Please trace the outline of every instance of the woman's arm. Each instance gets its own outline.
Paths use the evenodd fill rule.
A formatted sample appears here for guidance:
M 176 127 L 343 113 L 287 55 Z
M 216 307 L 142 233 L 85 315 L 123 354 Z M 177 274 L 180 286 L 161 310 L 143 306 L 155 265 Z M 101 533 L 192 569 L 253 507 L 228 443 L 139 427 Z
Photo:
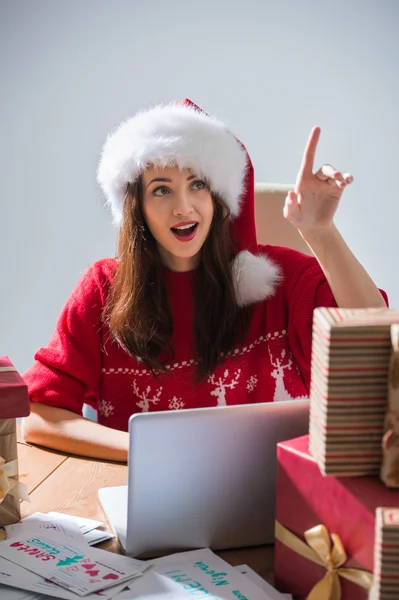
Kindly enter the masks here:
M 312 131 L 304 151 L 302 163 L 297 177 L 295 190 L 288 193 L 284 208 L 284 215 L 297 229 L 312 251 L 321 266 L 338 306 L 344 308 L 377 308 L 386 306 L 385 301 L 377 287 L 347 245 L 334 225 L 334 217 L 344 189 L 354 180 L 350 173 L 343 174 L 330 165 L 324 165 L 314 174 L 313 169 L 317 145 L 320 135 L 320 127 L 315 127 Z
M 335 226 L 331 226 L 330 228 L 306 232 L 301 235 L 312 251 L 319 263 L 329 284 L 338 306 L 342 308 L 362 308 L 385 307 L 386 303 L 379 290 L 363 267 L 351 251 Z
M 26 441 L 64 452 L 95 458 L 116 461 L 127 462 L 128 450 L 128 433 L 103 426 L 65 409 L 31 402 L 31 412 L 30 416 L 22 420 L 22 434 Z

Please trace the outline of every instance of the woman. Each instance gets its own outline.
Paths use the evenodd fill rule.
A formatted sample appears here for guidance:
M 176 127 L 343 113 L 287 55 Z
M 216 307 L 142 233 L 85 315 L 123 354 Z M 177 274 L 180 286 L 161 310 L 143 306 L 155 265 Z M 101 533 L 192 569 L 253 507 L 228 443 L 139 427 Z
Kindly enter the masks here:
M 31 400 L 32 413 L 23 425 L 26 440 L 57 449 L 99 458 L 126 460 L 128 445 L 127 427 L 130 415 L 137 412 L 285 400 L 309 395 L 312 315 L 316 306 L 365 307 L 385 306 L 384 298 L 344 242 L 332 222 L 344 188 L 353 180 L 327 164 L 313 174 L 313 165 L 320 129 L 314 128 L 307 144 L 295 188 L 286 199 L 284 215 L 302 234 L 316 258 L 281 247 L 257 246 L 255 233 L 253 168 L 245 149 L 221 123 L 185 99 L 182 104 L 157 107 L 137 115 L 121 124 L 105 143 L 97 176 L 119 229 L 118 259 L 102 259 L 89 267 L 65 305 L 49 345 L 35 353 L 35 362 L 25 375 Z M 98 411 L 98 424 L 82 418 L 82 404 L 87 403 Z

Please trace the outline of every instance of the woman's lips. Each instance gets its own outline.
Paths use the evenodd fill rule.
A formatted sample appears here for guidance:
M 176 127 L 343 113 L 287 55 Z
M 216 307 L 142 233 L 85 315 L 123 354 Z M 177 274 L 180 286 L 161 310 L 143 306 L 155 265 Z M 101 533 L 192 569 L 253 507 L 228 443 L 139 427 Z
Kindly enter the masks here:
M 188 242 L 194 239 L 198 228 L 198 222 L 179 224 L 180 227 L 185 227 L 180 229 L 177 227 L 171 228 L 171 231 L 176 239 L 182 242 Z

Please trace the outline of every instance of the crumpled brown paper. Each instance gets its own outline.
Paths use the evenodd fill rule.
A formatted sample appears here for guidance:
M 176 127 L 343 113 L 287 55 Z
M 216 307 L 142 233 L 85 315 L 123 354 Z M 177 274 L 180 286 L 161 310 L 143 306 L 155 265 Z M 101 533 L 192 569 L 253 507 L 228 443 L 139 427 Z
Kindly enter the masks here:
M 399 324 L 391 325 L 391 333 L 392 351 L 389 368 L 388 397 L 387 411 L 385 421 L 385 433 L 382 442 L 382 461 L 380 473 L 381 479 L 387 487 L 395 488 L 399 488 Z

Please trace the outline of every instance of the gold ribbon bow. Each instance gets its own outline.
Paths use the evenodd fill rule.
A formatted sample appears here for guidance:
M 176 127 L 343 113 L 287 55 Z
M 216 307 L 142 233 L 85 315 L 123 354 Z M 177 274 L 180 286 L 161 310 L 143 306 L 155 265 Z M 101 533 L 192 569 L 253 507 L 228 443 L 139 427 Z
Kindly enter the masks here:
M 306 543 L 276 521 L 275 538 L 301 556 L 315 563 L 325 567 L 327 571 L 323 579 L 318 582 L 309 593 L 306 600 L 341 600 L 341 590 L 339 576 L 347 579 L 367 590 L 371 588 L 374 576 L 366 570 L 341 567 L 347 560 L 346 552 L 338 535 L 333 533 L 330 535 L 325 525 L 318 525 L 304 532 Z
M 18 475 L 18 460 L 14 460 L 6 463 L 4 458 L 0 456 L 0 505 L 8 494 L 16 498 L 30 502 L 26 485 L 20 482 L 16 479 L 13 478 Z

